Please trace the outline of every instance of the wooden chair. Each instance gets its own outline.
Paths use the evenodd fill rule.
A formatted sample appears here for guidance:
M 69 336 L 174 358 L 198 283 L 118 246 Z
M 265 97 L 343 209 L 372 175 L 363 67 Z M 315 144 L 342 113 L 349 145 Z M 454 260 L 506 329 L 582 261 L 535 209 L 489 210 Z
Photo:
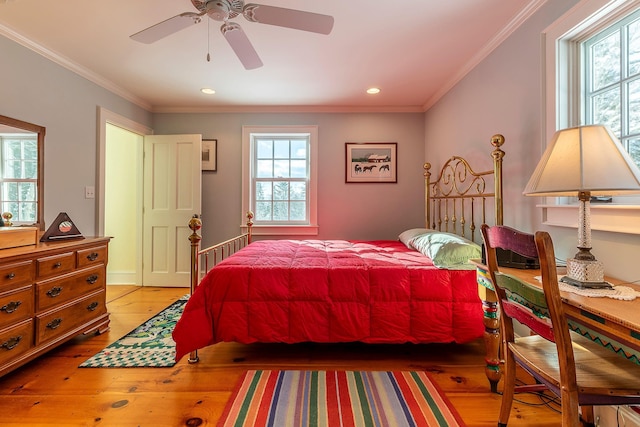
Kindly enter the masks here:
M 517 364 L 526 370 L 542 385 L 561 398 L 562 426 L 580 426 L 579 406 L 588 408 L 594 405 L 620 405 L 640 403 L 640 366 L 574 332 L 570 331 L 560 297 L 553 244 L 548 233 L 540 231 L 534 235 L 523 233 L 505 226 L 488 226 L 484 223 L 481 228 L 486 250 L 486 261 L 499 303 L 501 320 L 503 349 L 505 358 L 504 386 L 498 426 L 507 426 L 514 396 Z M 539 258 L 542 278 L 542 289 L 499 271 L 496 255 L 496 248 L 511 250 L 523 256 Z M 532 329 L 535 335 L 515 338 L 512 318 Z

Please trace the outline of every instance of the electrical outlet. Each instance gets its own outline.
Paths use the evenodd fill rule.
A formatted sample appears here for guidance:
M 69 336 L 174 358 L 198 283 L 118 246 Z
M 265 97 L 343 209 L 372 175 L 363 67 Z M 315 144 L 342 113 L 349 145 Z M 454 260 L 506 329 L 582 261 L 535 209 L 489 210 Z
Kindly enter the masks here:
M 94 199 L 95 197 L 95 188 L 92 186 L 85 186 L 85 198 L 88 199 Z

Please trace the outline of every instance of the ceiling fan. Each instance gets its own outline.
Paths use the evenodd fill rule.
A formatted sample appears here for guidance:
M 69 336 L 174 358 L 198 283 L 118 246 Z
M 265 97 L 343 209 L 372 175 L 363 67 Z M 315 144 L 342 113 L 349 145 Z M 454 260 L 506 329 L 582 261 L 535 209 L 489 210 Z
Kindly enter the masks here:
M 333 28 L 334 18 L 327 15 L 285 8 L 256 4 L 244 4 L 244 0 L 190 0 L 198 12 L 185 12 L 154 25 L 130 36 L 130 38 L 136 41 L 149 44 L 194 24 L 200 23 L 202 15 L 207 15 L 212 19 L 223 23 L 220 29 L 223 35 L 245 68 L 249 70 L 261 67 L 263 63 L 240 25 L 229 20 L 241 15 L 249 21 L 323 34 L 329 34 Z

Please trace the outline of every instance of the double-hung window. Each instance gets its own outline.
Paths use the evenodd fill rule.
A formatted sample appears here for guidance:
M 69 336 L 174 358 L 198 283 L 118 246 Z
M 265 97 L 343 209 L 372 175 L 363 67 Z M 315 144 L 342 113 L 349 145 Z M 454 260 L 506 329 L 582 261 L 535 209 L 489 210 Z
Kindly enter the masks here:
M 640 0 L 582 0 L 543 32 L 545 51 L 545 141 L 550 141 L 556 130 L 586 124 L 604 124 L 610 128 L 633 159 L 640 165 Z M 636 196 L 613 197 L 613 204 L 591 204 L 591 229 L 628 233 L 640 234 L 640 198 Z M 574 226 L 577 207 L 574 198 L 547 198 L 547 204 L 543 205 L 545 223 L 553 225 Z
M 605 124 L 618 136 L 625 149 L 639 166 L 640 164 L 640 9 L 594 35 L 582 43 L 582 66 L 584 78 L 582 104 L 585 124 Z
M 12 222 L 31 224 L 36 222 L 37 208 L 38 147 L 36 134 L 6 134 L 0 134 L 0 212 L 10 212 L 12 216 Z
M 253 211 L 254 234 L 279 234 L 317 234 L 316 215 L 316 196 L 317 128 L 313 126 L 247 127 L 243 128 L 243 211 Z

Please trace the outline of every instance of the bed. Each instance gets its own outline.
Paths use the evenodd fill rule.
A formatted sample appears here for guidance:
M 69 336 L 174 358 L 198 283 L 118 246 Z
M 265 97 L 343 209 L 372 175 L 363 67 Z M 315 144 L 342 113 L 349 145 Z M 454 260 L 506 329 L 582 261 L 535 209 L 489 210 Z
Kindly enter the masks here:
M 433 180 L 429 162 L 424 164 L 425 206 L 426 224 L 400 232 L 397 240 L 360 241 L 350 240 L 251 240 L 252 214 L 248 212 L 245 233 L 224 242 L 200 249 L 202 223 L 198 217 L 191 218 L 191 295 L 173 332 L 177 360 L 190 353 L 189 362 L 198 361 L 197 350 L 221 342 L 257 343 L 352 342 L 396 344 L 405 343 L 465 343 L 481 337 L 484 331 L 482 306 L 477 292 L 476 271 L 467 259 L 481 257 L 478 227 L 484 222 L 502 224 L 502 165 L 504 136 L 496 134 L 491 138 L 493 169 L 477 173 L 463 157 L 453 156 L 443 166 Z

